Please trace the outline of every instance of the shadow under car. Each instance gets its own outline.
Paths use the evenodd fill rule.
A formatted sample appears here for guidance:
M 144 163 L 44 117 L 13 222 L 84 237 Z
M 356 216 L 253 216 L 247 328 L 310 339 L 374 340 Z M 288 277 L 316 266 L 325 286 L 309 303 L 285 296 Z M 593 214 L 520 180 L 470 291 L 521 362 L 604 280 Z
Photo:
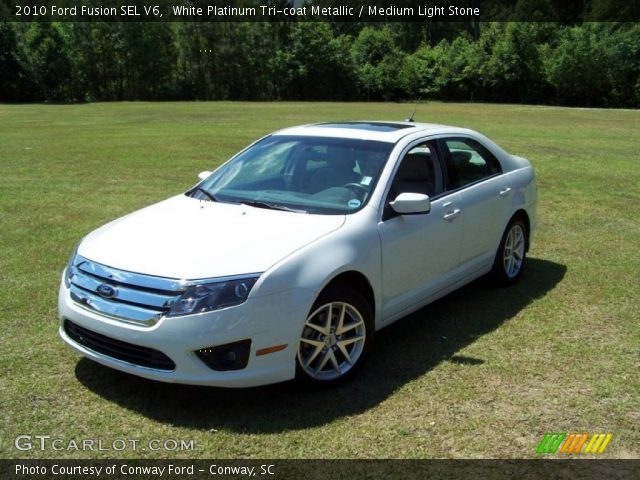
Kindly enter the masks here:
M 349 382 L 338 387 L 324 390 L 304 388 L 295 381 L 247 389 L 226 389 L 155 382 L 114 370 L 84 358 L 78 362 L 75 371 L 77 379 L 89 389 L 109 401 L 162 423 L 199 429 L 221 429 L 244 433 L 270 433 L 307 428 L 325 424 L 337 418 L 361 413 L 379 404 L 405 384 L 423 375 L 445 360 L 472 367 L 485 361 L 456 354 L 480 337 L 492 332 L 534 301 L 551 291 L 563 278 L 567 270 L 566 266 L 542 259 L 530 258 L 519 282 L 508 288 L 497 288 L 484 278 L 479 279 L 391 325 L 377 333 L 375 346 L 363 367 Z

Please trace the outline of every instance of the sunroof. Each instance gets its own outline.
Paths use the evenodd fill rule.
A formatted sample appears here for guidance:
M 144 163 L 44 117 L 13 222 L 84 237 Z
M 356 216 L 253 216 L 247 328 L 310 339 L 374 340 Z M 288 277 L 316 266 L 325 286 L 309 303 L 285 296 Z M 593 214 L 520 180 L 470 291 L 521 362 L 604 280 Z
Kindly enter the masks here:
M 319 127 L 332 128 L 341 128 L 372 131 L 383 132 L 391 132 L 412 127 L 412 125 L 401 124 L 399 123 L 369 122 L 343 122 L 339 123 L 326 123 L 315 125 Z

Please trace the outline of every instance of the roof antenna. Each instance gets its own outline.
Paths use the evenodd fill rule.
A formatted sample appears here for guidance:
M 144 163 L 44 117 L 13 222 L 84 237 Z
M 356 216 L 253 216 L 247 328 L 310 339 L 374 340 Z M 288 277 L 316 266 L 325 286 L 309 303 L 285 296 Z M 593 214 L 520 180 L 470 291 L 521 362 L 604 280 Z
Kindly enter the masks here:
M 405 119 L 405 122 L 409 122 L 414 123 L 414 116 L 416 112 L 417 108 L 417 106 L 420 100 L 421 99 L 418 99 L 418 103 L 417 102 L 415 106 L 413 112 L 409 118 Z

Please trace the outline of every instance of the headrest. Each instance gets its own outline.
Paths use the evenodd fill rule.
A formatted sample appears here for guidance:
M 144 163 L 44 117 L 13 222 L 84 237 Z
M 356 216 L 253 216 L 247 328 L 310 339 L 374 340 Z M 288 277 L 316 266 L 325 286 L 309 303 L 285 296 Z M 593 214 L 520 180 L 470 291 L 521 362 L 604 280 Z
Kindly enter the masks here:
M 326 160 L 329 166 L 335 169 L 352 171 L 355 166 L 355 159 L 351 150 L 352 149 L 341 147 L 331 146 L 327 148 L 327 153 Z
M 397 176 L 397 181 L 410 181 L 414 182 L 421 181 L 433 181 L 433 176 L 431 172 L 431 161 L 428 155 L 422 154 L 407 154 L 403 160 L 398 171 Z
M 451 152 L 451 157 L 454 164 L 464 164 L 468 163 L 471 159 L 472 155 L 470 152 L 464 151 L 455 151 Z

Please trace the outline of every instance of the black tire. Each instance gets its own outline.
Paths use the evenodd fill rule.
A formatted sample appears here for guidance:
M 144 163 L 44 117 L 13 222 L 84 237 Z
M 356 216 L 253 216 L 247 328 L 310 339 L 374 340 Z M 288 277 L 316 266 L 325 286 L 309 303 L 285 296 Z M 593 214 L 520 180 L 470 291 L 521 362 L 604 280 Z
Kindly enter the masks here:
M 491 273 L 491 277 L 496 284 L 502 286 L 509 286 L 515 284 L 521 276 L 526 262 L 526 257 L 528 241 L 528 233 L 526 225 L 521 217 L 517 216 L 510 221 L 503 234 L 494 262 Z M 517 254 L 521 255 L 519 265 L 517 261 Z M 512 235 L 515 243 L 511 243 L 510 234 Z M 514 263 L 510 263 L 508 259 L 509 255 Z
M 336 285 L 327 289 L 321 293 L 314 303 L 305 322 L 297 348 L 296 363 L 296 379 L 308 385 L 326 387 L 342 384 L 354 375 L 360 368 L 373 344 L 375 330 L 373 308 L 357 290 L 345 285 Z M 308 326 L 310 322 L 320 328 L 325 328 L 328 311 L 331 311 L 331 321 L 329 325 L 335 327 L 328 336 Z M 339 333 L 337 329 L 341 314 L 343 314 L 343 326 L 350 329 Z M 344 351 L 355 356 L 352 365 L 347 361 Z M 364 333 L 364 342 L 355 341 L 346 346 L 346 344 Z M 324 360 L 325 364 L 316 374 L 312 373 Z M 324 357 L 332 355 L 335 363 L 330 359 L 325 361 Z M 310 345 L 308 341 L 317 342 L 317 345 Z M 330 348 L 334 353 L 327 352 Z M 319 347 L 324 349 L 318 352 Z

